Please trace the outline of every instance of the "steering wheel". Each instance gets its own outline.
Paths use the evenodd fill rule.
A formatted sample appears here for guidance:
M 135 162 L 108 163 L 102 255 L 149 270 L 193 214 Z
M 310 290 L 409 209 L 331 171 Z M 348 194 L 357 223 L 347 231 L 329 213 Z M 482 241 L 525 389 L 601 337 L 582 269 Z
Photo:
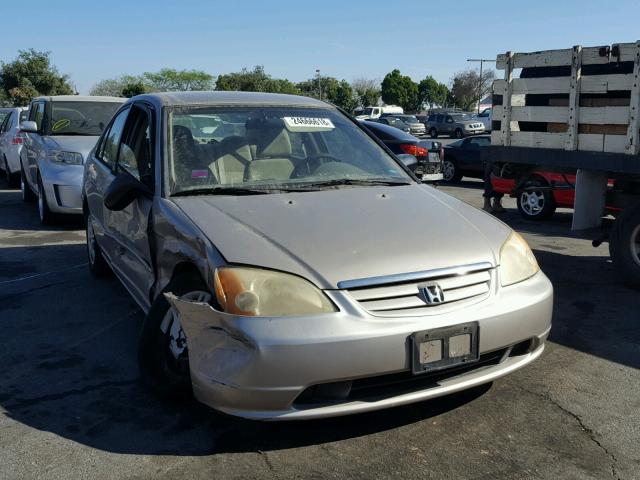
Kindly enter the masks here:
M 310 175 L 318 169 L 322 164 L 332 162 L 342 162 L 342 160 L 328 153 L 319 153 L 317 154 L 309 155 L 306 159 L 298 164 L 292 173 L 291 178 L 298 178 Z

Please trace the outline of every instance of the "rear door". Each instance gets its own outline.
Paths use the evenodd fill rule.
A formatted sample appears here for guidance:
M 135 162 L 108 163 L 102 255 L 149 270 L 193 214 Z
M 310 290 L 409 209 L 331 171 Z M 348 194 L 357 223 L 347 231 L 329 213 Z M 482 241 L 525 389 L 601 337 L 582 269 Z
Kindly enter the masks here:
M 4 155 L 6 155 L 6 150 L 9 145 L 10 141 L 10 136 L 12 123 L 12 119 L 16 116 L 16 112 L 12 111 L 7 114 L 5 118 L 0 124 L 0 169 L 4 169 L 5 167 Z
M 490 143 L 490 139 L 483 137 L 472 137 L 465 139 L 462 150 L 463 154 L 461 157 L 460 166 L 465 171 L 481 175 L 483 174 L 484 168 L 481 156 L 481 149 Z
M 118 274 L 138 303 L 145 309 L 149 307 L 149 292 L 155 280 L 148 232 L 149 220 L 153 199 L 152 195 L 140 195 L 129 205 L 121 211 L 112 211 L 104 208 L 105 233 L 110 236 L 114 245 L 112 259 L 112 263 Z M 130 175 L 153 192 L 154 186 L 152 136 L 153 128 L 153 110 L 141 102 L 133 105 L 127 119 L 120 141 L 115 171 L 116 175 Z

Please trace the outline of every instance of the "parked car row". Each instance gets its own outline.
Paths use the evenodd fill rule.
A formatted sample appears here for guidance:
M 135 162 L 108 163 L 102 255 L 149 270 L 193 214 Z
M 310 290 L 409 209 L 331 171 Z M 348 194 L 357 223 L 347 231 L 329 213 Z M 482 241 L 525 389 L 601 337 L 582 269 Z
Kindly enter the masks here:
M 0 168 L 3 172 L 9 186 L 14 187 L 20 172 L 20 155 L 23 144 L 23 136 L 20 129 L 20 125 L 27 117 L 27 108 L 23 107 L 16 107 L 8 109 L 0 109 Z
M 437 397 L 492 381 L 533 362 L 542 354 L 550 325 L 554 291 L 524 239 L 493 217 L 420 181 L 390 148 L 430 161 L 440 142 L 424 143 L 408 135 L 396 141 L 394 129 L 381 124 L 355 121 L 327 103 L 299 96 L 236 92 L 174 92 L 142 95 L 130 99 L 47 97 L 35 99 L 21 128 L 23 139 L 21 174 L 24 195 L 37 195 L 46 206 L 84 213 L 89 267 L 96 276 L 114 273 L 146 314 L 139 341 L 139 360 L 143 379 L 162 396 L 194 395 L 197 399 L 226 413 L 254 419 L 288 420 L 317 418 L 377 410 Z

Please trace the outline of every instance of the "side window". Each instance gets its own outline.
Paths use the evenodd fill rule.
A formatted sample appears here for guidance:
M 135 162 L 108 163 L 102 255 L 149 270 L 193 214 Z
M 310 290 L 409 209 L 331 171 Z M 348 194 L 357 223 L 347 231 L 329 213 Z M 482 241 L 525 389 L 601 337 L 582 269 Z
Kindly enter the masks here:
M 44 118 L 45 104 L 44 102 L 37 102 L 33 103 L 29 112 L 29 121 L 35 121 L 39 129 L 41 128 L 43 119 Z
M 437 124 L 438 123 L 442 123 L 444 120 L 444 115 L 440 114 L 439 113 L 436 117 Z
M 9 126 L 11 122 L 10 120 L 13 115 L 12 111 L 11 113 L 9 113 L 1 124 L 0 127 L 0 134 L 5 133 L 9 128 Z
M 147 111 L 138 107 L 134 106 L 131 110 L 127 123 L 127 127 L 122 138 L 117 165 L 118 169 L 122 169 L 150 187 L 153 187 L 152 164 L 152 156 L 151 151 L 152 147 L 150 118 Z
M 429 114 L 427 121 L 430 122 L 434 122 L 436 119 L 436 115 L 432 115 L 434 114 L 430 115 Z
M 446 118 L 446 123 L 454 123 L 454 121 L 452 117 L 447 115 Z
M 118 114 L 114 119 L 108 132 L 104 138 L 103 142 L 98 152 L 98 158 L 113 170 L 115 167 L 118 151 L 118 147 L 129 111 L 129 109 L 125 109 Z

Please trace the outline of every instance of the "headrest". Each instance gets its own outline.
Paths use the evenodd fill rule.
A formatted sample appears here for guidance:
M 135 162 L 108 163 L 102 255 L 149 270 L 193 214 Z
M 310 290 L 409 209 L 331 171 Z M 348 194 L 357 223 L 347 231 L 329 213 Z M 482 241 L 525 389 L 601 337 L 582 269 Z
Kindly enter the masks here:
M 246 138 L 242 136 L 230 136 L 223 139 L 220 143 L 220 152 L 224 155 L 231 155 L 239 159 L 247 162 L 251 162 L 251 152 Z
M 190 147 L 195 144 L 195 141 L 192 134 L 190 129 L 184 126 L 178 125 L 173 125 L 173 136 L 174 148 Z
M 278 118 L 274 119 L 251 119 L 246 122 L 247 137 L 250 144 L 256 146 L 256 155 L 258 158 L 263 157 L 289 157 L 292 152 L 292 148 L 290 138 L 282 120 Z

